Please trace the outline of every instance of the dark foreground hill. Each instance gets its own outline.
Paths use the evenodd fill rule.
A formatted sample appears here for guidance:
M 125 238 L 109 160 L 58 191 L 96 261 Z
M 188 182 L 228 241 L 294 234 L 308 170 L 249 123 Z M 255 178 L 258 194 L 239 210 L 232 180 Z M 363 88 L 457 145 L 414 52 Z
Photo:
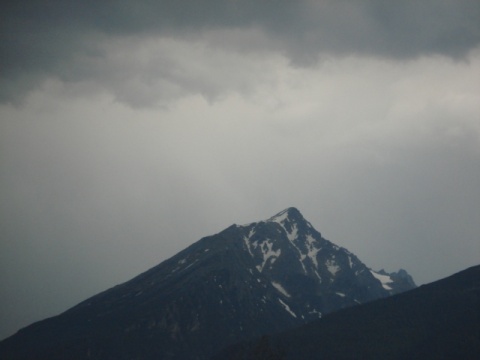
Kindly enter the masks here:
M 59 315 L 31 325 L 0 343 L 0 359 L 206 359 L 227 346 L 239 341 L 252 339 L 263 334 L 277 332 L 307 323 L 333 311 L 392 295 L 416 287 L 411 278 L 404 270 L 392 274 L 372 271 L 353 254 L 323 238 L 296 208 L 289 208 L 266 220 L 241 226 L 233 225 L 218 234 L 204 238 L 171 258 L 131 280 L 97 295 Z
M 399 295 L 340 311 L 326 316 L 322 319 L 280 334 L 263 337 L 254 341 L 233 346 L 220 354 L 215 358 L 236 360 L 277 359 L 480 359 L 480 266 L 476 266 L 447 278 Z

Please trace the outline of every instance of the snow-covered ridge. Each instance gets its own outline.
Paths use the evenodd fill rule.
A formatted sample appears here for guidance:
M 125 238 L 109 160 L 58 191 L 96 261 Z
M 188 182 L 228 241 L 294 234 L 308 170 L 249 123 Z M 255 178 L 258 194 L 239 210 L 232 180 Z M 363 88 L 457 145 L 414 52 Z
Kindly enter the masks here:
M 289 210 L 294 208 L 288 208 L 284 210 L 266 220 L 258 222 L 254 222 L 241 225 L 235 225 L 238 227 L 251 227 L 263 222 L 275 222 L 283 226 L 282 224 L 289 216 Z
M 267 222 L 278 222 L 276 223 L 282 224 L 288 217 L 290 208 L 288 208 L 284 210 L 275 215 L 267 220 Z
M 290 208 L 285 209 L 277 214 L 266 220 L 266 222 L 275 222 L 281 225 L 282 225 L 283 228 L 286 221 L 287 220 L 291 220 L 289 221 L 295 220 L 291 218 L 297 217 L 301 218 L 308 228 L 313 228 L 311 224 L 305 219 L 303 217 L 299 211 L 299 210 L 293 207 L 288 207 Z

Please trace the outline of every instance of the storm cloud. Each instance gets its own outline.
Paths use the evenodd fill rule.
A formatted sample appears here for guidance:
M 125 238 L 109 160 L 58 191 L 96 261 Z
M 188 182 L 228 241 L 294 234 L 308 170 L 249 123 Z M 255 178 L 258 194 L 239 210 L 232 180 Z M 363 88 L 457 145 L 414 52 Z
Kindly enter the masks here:
M 480 4 L 476 1 L 403 1 L 392 4 L 377 0 L 365 1 L 298 1 L 274 0 L 266 1 L 206 0 L 186 2 L 168 1 L 107 1 L 100 3 L 92 1 L 68 1 L 28 1 L 20 3 L 11 2 L 3 9 L 1 17 L 0 54 L 1 58 L 0 101 L 17 101 L 47 78 L 52 77 L 71 82 L 91 80 L 112 92 L 112 84 L 119 81 L 119 72 L 124 71 L 128 80 L 129 72 L 141 70 L 145 77 L 136 79 L 137 87 L 148 86 L 148 82 L 156 79 L 163 86 L 156 99 L 164 104 L 173 97 L 198 92 L 207 96 L 224 92 L 223 88 L 205 89 L 173 75 L 171 67 L 177 62 L 168 45 L 157 43 L 157 53 L 146 63 L 142 60 L 142 40 L 146 38 L 168 40 L 190 45 L 200 43 L 216 49 L 280 53 L 297 66 L 311 66 L 321 59 L 331 56 L 362 55 L 405 60 L 434 54 L 463 59 L 480 42 Z M 111 56 L 125 56 L 115 50 L 115 43 L 131 43 L 128 55 L 135 57 L 134 65 L 127 60 L 115 62 L 116 66 L 110 67 Z M 120 92 L 118 98 L 135 106 L 142 106 L 152 103 L 139 100 L 137 96 Z M 183 73 L 186 69 L 177 67 L 175 74 Z
M 62 1 L 9 3 L 0 13 L 0 158 L 0 339 L 32 322 L 56 314 L 94 294 L 139 274 L 204 236 L 217 233 L 233 223 L 242 224 L 267 218 L 287 207 L 296 206 L 326 238 L 350 250 L 370 267 L 390 271 L 406 268 L 421 285 L 477 264 L 480 257 L 480 102 L 480 5 L 478 1 L 404 1 L 396 3 L 377 1 L 205 1 Z

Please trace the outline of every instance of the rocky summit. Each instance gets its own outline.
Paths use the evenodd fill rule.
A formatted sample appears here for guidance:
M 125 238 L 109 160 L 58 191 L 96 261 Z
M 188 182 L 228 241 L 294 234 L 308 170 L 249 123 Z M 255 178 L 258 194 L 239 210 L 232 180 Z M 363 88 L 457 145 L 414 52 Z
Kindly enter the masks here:
M 171 258 L 129 281 L 98 294 L 57 316 L 32 324 L 0 343 L 0 359 L 207 359 L 231 344 L 308 323 L 332 312 L 412 289 L 416 286 L 405 270 L 390 274 L 384 271 L 374 272 L 349 251 L 323 238 L 296 208 L 289 208 L 266 220 L 240 226 L 233 225 L 217 234 L 203 238 Z

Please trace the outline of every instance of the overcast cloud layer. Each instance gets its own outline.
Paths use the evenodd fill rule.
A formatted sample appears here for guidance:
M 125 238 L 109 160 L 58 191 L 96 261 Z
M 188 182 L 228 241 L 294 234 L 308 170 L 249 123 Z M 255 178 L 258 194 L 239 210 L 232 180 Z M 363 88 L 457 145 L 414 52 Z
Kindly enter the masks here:
M 295 206 L 327 238 L 357 254 L 369 267 L 394 271 L 405 267 L 419 284 L 444 277 L 480 262 L 480 22 L 479 1 L 353 1 L 203 1 L 192 2 L 166 1 L 107 2 L 77 1 L 24 2 L 7 6 L 0 16 L 0 289 L 0 339 L 28 324 L 63 311 L 89 296 L 128 279 L 166 259 L 203 236 L 221 231 L 231 224 L 262 220 L 289 206 Z
M 197 41 L 235 53 L 253 51 L 272 51 L 286 56 L 295 65 L 312 65 L 325 56 L 377 56 L 392 59 L 410 59 L 437 54 L 462 59 L 480 42 L 480 6 L 478 0 L 434 0 L 391 2 L 380 0 L 352 1 L 226 0 L 168 1 L 90 1 L 54 0 L 49 2 L 33 1 L 11 2 L 2 9 L 0 39 L 1 68 L 0 101 L 17 101 L 31 88 L 40 84 L 50 76 L 69 82 L 95 80 L 112 91 L 112 86 L 125 79 L 119 73 L 123 66 L 132 65 L 139 82 L 153 78 L 166 83 L 160 98 L 168 91 L 170 96 L 206 90 L 191 86 L 192 79 L 179 76 L 183 69 L 177 65 L 177 57 L 165 52 L 151 53 L 148 48 L 136 56 L 133 63 L 116 62 L 110 67 L 111 56 L 120 55 L 114 44 L 129 42 L 136 44 L 147 36 L 161 42 L 179 38 Z M 119 94 L 122 100 L 138 105 L 138 96 Z

